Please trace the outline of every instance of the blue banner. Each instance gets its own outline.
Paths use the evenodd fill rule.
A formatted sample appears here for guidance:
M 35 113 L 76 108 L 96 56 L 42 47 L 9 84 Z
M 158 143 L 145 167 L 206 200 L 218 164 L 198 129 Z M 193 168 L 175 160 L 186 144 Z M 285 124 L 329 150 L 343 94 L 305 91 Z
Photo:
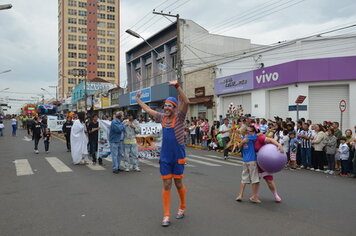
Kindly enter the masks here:
M 146 103 L 151 101 L 151 88 L 146 88 L 141 90 L 141 102 L 142 100 L 145 104 Z M 134 105 L 137 104 L 136 99 L 135 101 L 135 97 L 138 91 L 134 91 L 136 92 L 131 92 L 130 95 L 130 105 Z

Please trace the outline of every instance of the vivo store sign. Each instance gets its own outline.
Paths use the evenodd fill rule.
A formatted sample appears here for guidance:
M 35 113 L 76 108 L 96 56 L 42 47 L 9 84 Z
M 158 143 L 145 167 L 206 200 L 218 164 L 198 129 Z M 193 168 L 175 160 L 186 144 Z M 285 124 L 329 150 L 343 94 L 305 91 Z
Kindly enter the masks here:
M 146 88 L 141 90 L 141 98 L 140 98 L 142 102 L 146 103 L 151 101 L 151 88 Z M 135 101 L 135 97 L 138 91 L 134 91 L 136 92 L 131 92 L 130 95 L 130 105 L 134 105 L 137 104 L 136 99 Z
M 263 68 L 253 71 L 254 77 L 253 75 L 254 81 L 254 88 L 262 88 L 266 87 L 277 86 L 285 84 L 294 83 L 298 80 L 297 74 L 298 76 L 297 69 L 297 63 L 293 62 L 295 63 L 286 63 L 274 66 Z
M 356 56 L 349 56 L 347 57 L 321 58 L 317 59 L 308 59 L 293 61 L 268 67 L 220 78 L 215 79 L 214 86 L 214 90 L 217 95 L 261 88 L 265 88 L 297 83 L 324 81 L 353 80 L 356 78 L 356 72 L 355 68 L 356 62 Z

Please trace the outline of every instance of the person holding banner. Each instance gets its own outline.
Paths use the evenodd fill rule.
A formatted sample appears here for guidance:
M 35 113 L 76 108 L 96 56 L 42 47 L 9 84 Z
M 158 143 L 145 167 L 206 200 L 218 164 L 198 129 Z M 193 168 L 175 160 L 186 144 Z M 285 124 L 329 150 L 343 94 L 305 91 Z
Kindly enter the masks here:
M 132 161 L 133 169 L 133 170 L 138 172 L 141 170 L 140 169 L 138 165 L 138 147 L 136 139 L 136 135 L 140 133 L 140 126 L 136 118 L 133 114 L 130 114 L 126 117 L 129 118 L 122 123 L 125 125 L 124 146 L 124 151 L 125 171 L 128 172 L 130 171 L 130 164 Z
M 172 97 L 167 98 L 163 107 L 164 113 L 160 113 L 151 109 L 151 108 L 140 100 L 141 95 L 141 91 L 137 92 L 135 99 L 140 106 L 150 115 L 154 117 L 159 122 L 162 124 L 162 130 L 163 134 L 162 139 L 162 143 L 160 157 L 160 170 L 163 182 L 163 188 L 162 192 L 164 215 L 162 223 L 163 228 L 170 225 L 170 205 L 172 181 L 173 178 L 179 195 L 180 201 L 180 206 L 176 218 L 179 219 L 183 219 L 185 214 L 186 206 L 185 202 L 186 188 L 182 182 L 185 160 L 184 129 L 184 123 L 189 104 L 189 99 L 185 94 L 177 81 L 170 81 L 169 84 L 177 89 L 179 96 L 179 104 L 176 98 Z
M 71 116 L 67 116 L 66 122 L 63 124 L 62 129 L 64 135 L 66 140 L 67 152 L 70 152 L 71 150 L 70 139 L 71 131 L 73 124 L 72 118 Z

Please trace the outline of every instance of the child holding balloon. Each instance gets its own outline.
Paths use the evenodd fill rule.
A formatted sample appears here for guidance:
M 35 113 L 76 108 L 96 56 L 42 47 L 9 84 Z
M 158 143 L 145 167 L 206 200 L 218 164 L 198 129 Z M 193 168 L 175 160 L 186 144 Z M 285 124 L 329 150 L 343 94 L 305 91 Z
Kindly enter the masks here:
M 259 180 L 257 165 L 256 153 L 254 147 L 254 142 L 257 138 L 257 135 L 255 133 L 255 126 L 249 126 L 246 128 L 242 128 L 241 131 L 242 136 L 242 140 L 239 145 L 239 147 L 242 151 L 243 155 L 243 165 L 242 178 L 240 186 L 240 190 L 239 194 L 236 199 L 236 201 L 242 201 L 245 188 L 246 184 L 252 184 L 252 196 L 248 199 L 254 203 L 261 203 L 258 196 Z

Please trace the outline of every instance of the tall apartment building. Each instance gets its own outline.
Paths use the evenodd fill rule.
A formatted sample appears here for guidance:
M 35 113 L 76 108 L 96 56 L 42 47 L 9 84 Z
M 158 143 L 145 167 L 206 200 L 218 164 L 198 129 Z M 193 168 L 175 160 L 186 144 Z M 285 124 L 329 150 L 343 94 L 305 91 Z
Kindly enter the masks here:
M 69 96 L 73 87 L 85 79 L 89 80 L 98 77 L 115 84 L 119 85 L 120 68 L 119 61 L 119 46 L 120 18 L 119 14 L 120 10 L 119 0 L 58 0 L 58 24 L 59 22 L 58 32 L 58 93 L 61 98 L 65 98 Z M 79 70 L 84 71 L 85 75 L 77 73 Z

